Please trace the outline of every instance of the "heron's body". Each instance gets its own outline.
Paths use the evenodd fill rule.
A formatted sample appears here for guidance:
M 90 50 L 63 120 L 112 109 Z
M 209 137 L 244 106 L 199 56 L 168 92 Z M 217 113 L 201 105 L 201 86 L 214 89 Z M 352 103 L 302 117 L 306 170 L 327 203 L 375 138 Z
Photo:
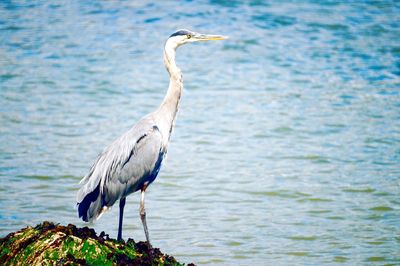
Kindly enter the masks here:
M 77 197 L 79 217 L 86 221 L 91 221 L 98 218 L 119 199 L 120 201 L 120 216 L 118 237 L 119 241 L 122 236 L 122 223 L 125 198 L 130 194 L 139 190 L 142 192 L 140 211 L 141 216 L 147 240 L 149 243 L 144 206 L 144 193 L 146 189 L 156 178 L 166 153 L 171 133 L 174 126 L 183 87 L 181 70 L 175 64 L 175 54 L 176 48 L 185 43 L 196 40 L 189 40 L 198 36 L 199 40 L 224 39 L 222 36 L 201 35 L 185 30 L 181 30 L 170 36 L 166 43 L 164 53 L 164 62 L 170 77 L 169 87 L 166 96 L 158 109 L 142 118 L 128 131 L 113 142 L 100 154 L 87 175 L 81 180 L 84 184 L 78 192 Z

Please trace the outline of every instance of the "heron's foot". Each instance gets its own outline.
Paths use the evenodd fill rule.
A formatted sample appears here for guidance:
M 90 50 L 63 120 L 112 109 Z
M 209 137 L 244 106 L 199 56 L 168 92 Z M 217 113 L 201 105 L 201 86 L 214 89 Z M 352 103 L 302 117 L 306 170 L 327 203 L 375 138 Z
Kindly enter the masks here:
M 142 245 L 144 246 L 142 246 L 144 250 L 152 260 L 153 259 L 156 257 L 156 253 L 152 246 L 149 242 L 146 241 L 145 243 L 143 240 Z
M 148 254 L 151 260 L 153 260 L 154 259 L 156 254 L 155 253 L 153 249 L 150 244 L 148 244 L 149 246 Z

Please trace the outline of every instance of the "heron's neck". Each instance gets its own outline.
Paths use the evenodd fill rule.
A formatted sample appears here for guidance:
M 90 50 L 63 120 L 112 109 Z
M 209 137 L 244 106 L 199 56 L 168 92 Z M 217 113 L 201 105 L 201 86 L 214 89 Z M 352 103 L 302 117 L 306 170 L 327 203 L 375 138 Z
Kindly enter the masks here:
M 170 134 L 174 125 L 177 112 L 183 87 L 182 75 L 181 71 L 177 66 L 175 61 L 176 51 L 176 46 L 167 42 L 164 52 L 164 63 L 168 72 L 170 76 L 170 80 L 169 85 L 166 96 L 164 98 L 159 108 L 160 116 L 164 118 L 163 121 L 165 124 L 166 130 L 168 130 L 168 138 Z

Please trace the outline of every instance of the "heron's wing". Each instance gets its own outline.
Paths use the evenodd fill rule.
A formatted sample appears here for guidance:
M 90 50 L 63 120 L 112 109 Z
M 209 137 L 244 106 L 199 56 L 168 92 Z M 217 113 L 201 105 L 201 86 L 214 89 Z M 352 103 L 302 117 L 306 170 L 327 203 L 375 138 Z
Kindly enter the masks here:
M 119 166 L 114 175 L 110 175 L 104 184 L 104 194 L 107 205 L 112 204 L 116 199 L 127 196 L 127 195 L 140 189 L 146 182 L 151 183 L 157 175 L 161 165 L 161 162 L 164 156 L 164 150 L 162 147 L 162 136 L 157 126 L 154 125 L 139 137 L 127 156 L 119 162 Z
M 92 166 L 89 172 L 80 182 L 84 184 L 77 193 L 77 202 L 80 203 L 86 195 L 94 191 L 98 186 L 100 189 L 100 193 L 103 194 L 106 183 L 115 182 L 119 177 L 118 175 L 122 172 L 125 162 L 129 162 L 128 158 L 133 157 L 134 152 L 136 155 L 140 143 L 144 140 L 144 137 L 153 131 L 154 121 L 151 115 L 148 115 L 140 120 L 139 122 L 128 131 L 117 139 L 104 149 L 102 153 L 98 156 L 95 162 Z M 140 171 L 138 171 L 132 174 L 139 174 Z

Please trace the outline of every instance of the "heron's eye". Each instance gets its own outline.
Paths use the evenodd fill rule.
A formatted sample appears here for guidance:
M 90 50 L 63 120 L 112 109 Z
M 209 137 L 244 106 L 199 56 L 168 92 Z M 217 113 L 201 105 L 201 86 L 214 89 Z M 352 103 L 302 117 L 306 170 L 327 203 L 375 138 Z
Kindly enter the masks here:
M 188 40 L 189 39 L 193 36 L 189 34 L 187 36 Z

